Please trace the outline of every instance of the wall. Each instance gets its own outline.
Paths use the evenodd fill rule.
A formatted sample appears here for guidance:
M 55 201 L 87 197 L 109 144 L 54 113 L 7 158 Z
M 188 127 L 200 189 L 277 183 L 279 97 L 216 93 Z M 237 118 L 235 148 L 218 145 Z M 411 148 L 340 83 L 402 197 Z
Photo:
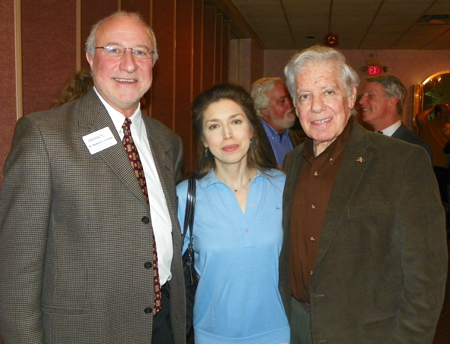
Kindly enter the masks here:
M 10 149 L 11 141 L 16 118 L 17 108 L 16 99 L 16 76 L 15 42 L 14 20 L 15 16 L 14 11 L 14 0 L 0 0 L 0 46 L 8 48 L 1 54 L 2 68 L 0 68 L 0 122 L 2 123 L 0 127 L 0 166 L 3 166 L 6 156 Z M 0 172 L 0 186 L 4 175 Z
M 389 67 L 388 73 L 396 76 L 402 81 L 408 90 L 408 95 L 404 111 L 404 121 L 407 126 L 414 129 L 412 118 L 415 114 L 413 110 L 413 94 L 412 87 L 423 82 L 427 77 L 440 71 L 450 69 L 450 51 L 410 50 L 375 50 L 371 51 L 363 50 L 343 50 L 342 52 L 346 57 L 347 61 L 357 72 L 361 80 L 362 85 L 368 74 L 361 71 L 361 67 L 365 66 L 370 54 L 374 54 L 374 59 L 380 61 L 382 65 Z M 292 50 L 265 51 L 264 56 L 264 76 L 279 76 L 284 77 L 283 69 L 285 65 L 296 52 Z
M 244 87 L 247 91 L 251 92 L 251 86 L 254 81 L 264 76 L 264 51 L 259 43 L 251 39 L 232 39 L 230 45 L 230 69 L 229 80 Z

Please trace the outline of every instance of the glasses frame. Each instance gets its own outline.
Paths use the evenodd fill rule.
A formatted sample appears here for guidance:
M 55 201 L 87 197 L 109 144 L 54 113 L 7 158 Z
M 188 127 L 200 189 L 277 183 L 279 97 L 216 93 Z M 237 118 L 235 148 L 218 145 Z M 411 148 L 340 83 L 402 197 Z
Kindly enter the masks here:
M 154 58 L 155 51 L 151 50 L 147 51 L 151 54 L 150 55 L 149 57 L 144 57 L 135 54 L 136 48 L 127 47 L 123 47 L 117 46 L 121 51 L 122 55 L 114 56 L 110 55 L 108 56 L 115 57 L 121 57 L 125 55 L 127 49 L 130 49 L 131 54 L 136 58 L 141 60 L 152 59 Z M 113 54 L 112 52 L 107 50 L 108 48 L 117 47 L 114 45 L 106 45 L 108 46 L 103 46 L 93 47 L 96 49 L 103 49 L 103 52 L 104 50 L 106 54 Z M 144 50 L 147 50 L 147 49 L 144 48 Z

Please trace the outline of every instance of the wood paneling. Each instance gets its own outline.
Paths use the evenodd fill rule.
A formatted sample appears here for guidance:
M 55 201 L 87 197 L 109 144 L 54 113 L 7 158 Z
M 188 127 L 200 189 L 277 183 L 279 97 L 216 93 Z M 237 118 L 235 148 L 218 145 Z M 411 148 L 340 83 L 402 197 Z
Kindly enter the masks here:
M 193 80 L 194 40 L 194 0 L 177 0 L 176 23 L 176 52 L 175 57 L 176 61 L 175 86 L 175 116 L 174 131 L 182 138 L 184 145 L 184 171 L 188 172 L 193 170 L 192 152 L 193 150 L 193 136 L 190 115 L 190 106 L 193 96 Z
M 228 81 L 229 79 L 229 74 L 230 52 L 230 21 L 225 19 L 223 20 L 222 41 L 222 57 L 220 67 L 221 65 L 221 81 Z
M 209 88 L 214 85 L 216 80 L 215 77 L 216 51 L 216 39 L 217 23 L 216 25 L 217 17 L 217 10 L 215 6 L 204 5 L 204 11 L 203 46 L 203 62 L 202 89 L 204 90 Z
M 152 2 L 151 25 L 156 35 L 158 48 L 159 58 L 153 69 L 153 83 L 150 93 L 150 112 L 152 117 L 159 120 L 174 131 L 175 119 L 175 64 L 176 28 L 176 0 L 155 0 Z
M 222 65 L 223 51 L 223 29 L 224 29 L 223 25 L 224 19 L 223 21 L 223 16 L 221 13 L 217 13 L 216 17 L 215 28 L 215 50 L 214 73 L 214 84 L 220 83 L 222 80 L 222 68 L 221 63 Z
M 194 0 L 194 34 L 193 47 L 194 51 L 193 68 L 193 93 L 194 99 L 203 89 L 203 41 L 204 23 L 203 19 L 204 15 L 204 9 L 203 0 Z
M 59 95 L 65 84 L 76 72 L 76 1 L 63 1 L 41 0 L 38 7 L 34 0 L 22 0 L 22 55 L 23 77 L 23 104 L 24 114 L 49 109 L 50 105 Z
M 0 0 L 0 46 L 9 48 L 2 53 L 2 67 L 0 70 L 0 102 L 1 106 L 0 117 L 1 124 L 0 128 L 0 166 L 3 166 L 6 157 L 9 152 L 15 124 L 17 119 L 16 114 L 17 107 L 16 104 L 16 83 L 15 56 L 14 7 L 14 0 Z M 0 173 L 0 185 L 2 184 L 3 178 L 3 173 Z
M 121 0 L 121 10 L 129 12 L 138 12 L 148 24 L 149 21 L 150 13 L 150 1 L 148 0 Z
M 89 70 L 89 66 L 85 57 L 85 43 L 88 36 L 93 25 L 103 18 L 104 18 L 117 11 L 118 9 L 118 0 L 107 0 L 97 1 L 85 0 L 81 0 L 81 43 L 80 41 L 81 47 L 80 46 L 81 56 L 81 68 L 84 69 Z

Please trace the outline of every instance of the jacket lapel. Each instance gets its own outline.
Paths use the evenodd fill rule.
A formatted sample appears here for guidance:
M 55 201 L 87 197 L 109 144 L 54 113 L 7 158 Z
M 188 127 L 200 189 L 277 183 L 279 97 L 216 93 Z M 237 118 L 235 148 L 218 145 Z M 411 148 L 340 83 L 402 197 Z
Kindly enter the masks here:
M 99 154 L 119 179 L 142 203 L 147 205 L 146 199 L 142 192 L 139 184 L 137 180 L 134 176 L 134 172 L 122 145 L 120 138 L 114 125 L 107 111 L 93 90 L 91 90 L 83 99 L 80 111 L 79 126 L 89 128 L 85 135 L 95 132 L 106 127 L 109 127 L 117 142 L 118 143 L 95 154 Z

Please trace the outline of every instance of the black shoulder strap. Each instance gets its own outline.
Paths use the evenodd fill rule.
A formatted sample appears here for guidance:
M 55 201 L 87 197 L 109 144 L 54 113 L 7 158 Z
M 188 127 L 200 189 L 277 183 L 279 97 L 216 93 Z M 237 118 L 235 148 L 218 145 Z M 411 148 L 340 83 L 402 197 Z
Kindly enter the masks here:
M 186 236 L 189 227 L 189 235 L 190 243 L 192 246 L 193 236 L 193 228 L 195 208 L 196 190 L 196 180 L 191 176 L 188 180 L 188 187 L 186 207 L 185 213 L 185 217 L 183 231 L 182 241 L 183 243 Z

